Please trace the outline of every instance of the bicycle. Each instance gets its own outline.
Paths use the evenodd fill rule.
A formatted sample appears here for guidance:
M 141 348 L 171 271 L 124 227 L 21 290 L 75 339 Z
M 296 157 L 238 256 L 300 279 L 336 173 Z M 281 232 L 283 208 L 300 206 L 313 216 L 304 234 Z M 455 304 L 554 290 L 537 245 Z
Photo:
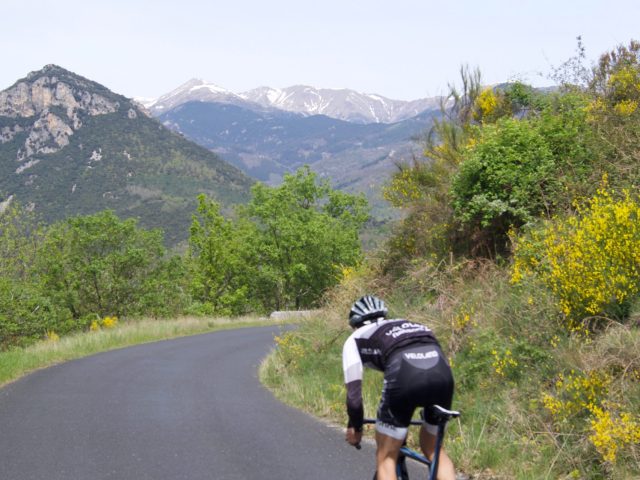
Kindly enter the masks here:
M 433 405 L 429 407 L 428 418 L 434 420 L 438 428 L 435 447 L 434 451 L 433 462 L 421 454 L 411 449 L 405 444 L 401 447 L 397 462 L 396 469 L 398 480 L 409 480 L 409 477 L 406 464 L 406 459 L 409 458 L 427 466 L 429 470 L 428 480 L 436 480 L 439 456 L 444 438 L 445 427 L 449 420 L 460 416 L 460 412 L 451 410 L 444 409 L 438 405 Z M 364 418 L 364 424 L 375 424 L 377 420 L 370 418 Z M 422 425 L 423 421 L 412 420 L 410 425 Z M 374 475 L 373 480 L 377 480 L 377 471 Z M 422 415 L 424 419 L 425 412 L 423 410 Z M 360 449 L 360 444 L 355 447 Z

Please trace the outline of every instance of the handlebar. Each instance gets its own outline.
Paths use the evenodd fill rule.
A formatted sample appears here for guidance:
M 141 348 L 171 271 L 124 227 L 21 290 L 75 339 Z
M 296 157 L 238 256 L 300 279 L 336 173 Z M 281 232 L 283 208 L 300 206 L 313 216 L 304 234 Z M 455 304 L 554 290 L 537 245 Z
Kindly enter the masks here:
M 364 418 L 363 420 L 363 424 L 375 424 L 377 420 L 372 418 Z M 412 420 L 409 425 L 423 425 L 423 422 L 420 420 Z M 353 446 L 358 450 L 362 448 L 360 443 L 357 444 Z

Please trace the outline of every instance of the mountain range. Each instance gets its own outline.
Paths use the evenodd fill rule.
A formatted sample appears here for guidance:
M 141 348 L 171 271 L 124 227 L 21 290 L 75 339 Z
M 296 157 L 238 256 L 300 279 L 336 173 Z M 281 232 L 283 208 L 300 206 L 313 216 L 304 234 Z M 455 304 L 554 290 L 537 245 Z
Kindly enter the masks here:
M 366 94 L 348 89 L 324 89 L 301 85 L 293 86 L 281 89 L 268 87 L 261 87 L 237 94 L 215 84 L 201 79 L 192 79 L 174 90 L 156 99 L 138 99 L 155 116 L 165 113 L 175 107 L 190 101 L 231 104 L 258 111 L 270 111 L 277 110 L 298 113 L 305 115 L 322 115 L 354 123 L 366 124 L 375 123 L 394 123 L 411 118 L 425 111 L 439 108 L 440 98 L 427 98 L 410 101 L 394 100 L 375 94 Z
M 335 187 L 352 192 L 365 192 L 374 208 L 373 212 L 376 217 L 388 217 L 391 213 L 389 206 L 381 198 L 381 188 L 399 163 L 421 154 L 415 139 L 428 130 L 435 118 L 440 115 L 440 98 L 425 99 L 412 102 L 394 101 L 349 90 L 316 89 L 309 87 L 292 87 L 281 90 L 262 87 L 238 95 L 211 83 L 193 79 L 158 99 L 145 102 L 146 108 L 166 126 L 216 153 L 255 179 L 276 185 L 285 173 L 294 171 L 302 165 L 308 165 L 321 175 L 330 179 Z M 401 119 L 390 123 L 382 122 L 381 119 Z
M 379 194 L 396 163 L 420 154 L 413 138 L 426 131 L 440 112 L 436 98 L 405 102 L 350 91 L 293 87 L 280 90 L 265 87 L 238 94 L 196 79 L 144 105 L 113 92 L 101 84 L 54 65 L 46 65 L 0 92 L 0 208 L 14 200 L 37 212 L 48 222 L 80 214 L 88 214 L 109 208 L 122 217 L 136 217 L 144 227 L 161 227 L 170 246 L 186 240 L 198 193 L 205 193 L 222 204 L 224 211 L 249 198 L 249 188 L 256 179 L 277 185 L 284 174 L 307 164 L 336 187 L 351 192 L 366 192 L 378 218 L 388 217 L 388 207 Z

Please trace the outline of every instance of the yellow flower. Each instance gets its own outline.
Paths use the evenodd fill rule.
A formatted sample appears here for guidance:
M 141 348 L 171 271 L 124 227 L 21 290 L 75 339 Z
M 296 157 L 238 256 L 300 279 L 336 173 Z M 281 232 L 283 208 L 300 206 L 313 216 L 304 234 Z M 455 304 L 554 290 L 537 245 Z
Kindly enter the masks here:
M 47 331 L 46 334 L 46 340 L 54 343 L 59 341 L 60 338 L 58 334 L 54 331 Z
M 603 185 L 587 205 L 577 207 L 578 214 L 563 220 L 551 221 L 541 230 L 521 239 L 517 239 L 512 270 L 512 281 L 519 284 L 526 275 L 536 275 L 545 283 L 557 298 L 559 308 L 567 318 L 569 330 L 581 334 L 585 333 L 582 321 L 583 317 L 613 313 L 640 292 L 640 203 L 626 191 L 616 198 L 613 191 L 606 189 L 607 178 L 603 176 Z
M 640 443 L 640 423 L 637 416 L 624 412 L 616 416 L 610 411 L 599 407 L 594 409 L 594 415 L 591 421 L 591 434 L 588 438 L 606 462 L 615 463 L 620 449 L 622 449 L 628 445 L 632 445 Z
M 108 329 L 113 328 L 118 324 L 118 320 L 116 316 L 111 317 L 107 316 L 100 322 L 102 326 L 103 327 Z

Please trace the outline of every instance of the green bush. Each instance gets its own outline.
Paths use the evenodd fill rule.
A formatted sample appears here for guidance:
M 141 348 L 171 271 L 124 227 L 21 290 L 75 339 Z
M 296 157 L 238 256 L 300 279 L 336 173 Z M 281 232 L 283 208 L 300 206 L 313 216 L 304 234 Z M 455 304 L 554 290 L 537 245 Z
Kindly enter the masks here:
M 34 286 L 24 283 L 13 282 L 6 278 L 0 278 L 0 351 L 10 346 L 25 345 L 42 338 L 49 332 L 60 334 L 69 332 L 73 326 L 70 313 L 57 307 Z
M 83 327 L 82 319 L 93 314 L 102 317 L 113 315 L 120 317 L 153 313 L 159 314 L 175 312 L 185 294 L 181 288 L 180 267 L 179 260 L 167 260 L 161 232 L 157 230 L 150 231 L 139 228 L 135 219 L 121 220 L 111 211 L 107 210 L 94 215 L 73 217 L 49 227 L 44 241 L 38 252 L 37 272 L 48 295 L 55 304 L 70 311 L 74 319 L 78 320 L 78 329 Z

